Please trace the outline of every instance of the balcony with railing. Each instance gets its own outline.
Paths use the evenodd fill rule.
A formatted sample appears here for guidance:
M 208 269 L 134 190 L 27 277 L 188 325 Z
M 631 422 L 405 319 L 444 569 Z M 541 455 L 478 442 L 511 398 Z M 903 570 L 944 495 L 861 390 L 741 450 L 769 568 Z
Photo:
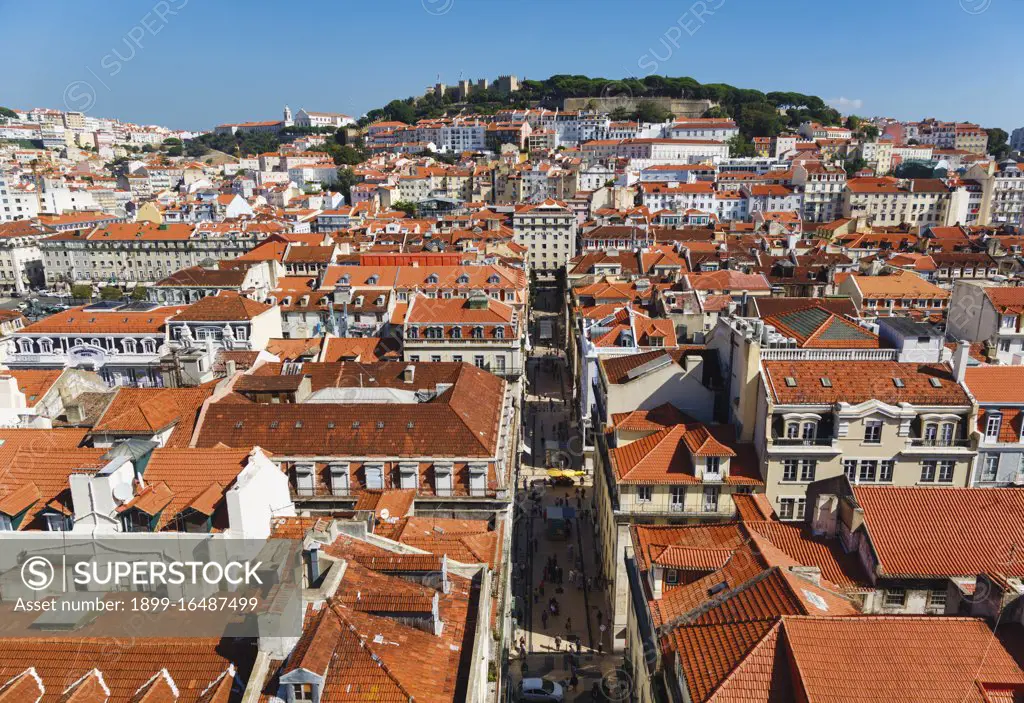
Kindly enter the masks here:
M 911 437 L 907 440 L 904 452 L 915 454 L 972 454 L 975 449 L 975 440 L 969 438 L 931 437 Z

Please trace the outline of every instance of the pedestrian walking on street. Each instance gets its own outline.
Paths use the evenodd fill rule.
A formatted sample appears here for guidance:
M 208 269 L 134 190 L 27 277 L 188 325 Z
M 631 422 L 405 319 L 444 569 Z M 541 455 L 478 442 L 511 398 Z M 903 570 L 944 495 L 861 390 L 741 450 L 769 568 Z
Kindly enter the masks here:
M 574 562 L 574 545 L 570 543 L 568 546 L 568 554 L 570 562 Z
M 586 500 L 586 489 L 584 486 L 581 490 L 581 495 L 582 499 Z
M 565 627 L 567 634 L 571 632 L 571 617 L 567 617 L 565 623 Z
M 575 571 L 572 569 L 570 569 L 569 574 L 569 583 L 573 583 L 575 579 Z
M 573 672 L 569 680 L 569 684 L 572 691 L 576 691 L 579 681 L 577 674 Z
M 554 640 L 555 647 L 556 651 L 560 651 L 561 642 L 561 638 L 559 635 L 555 635 Z
M 542 625 L 544 629 L 547 629 L 548 621 L 549 617 L 547 608 L 542 611 L 541 620 L 542 618 Z

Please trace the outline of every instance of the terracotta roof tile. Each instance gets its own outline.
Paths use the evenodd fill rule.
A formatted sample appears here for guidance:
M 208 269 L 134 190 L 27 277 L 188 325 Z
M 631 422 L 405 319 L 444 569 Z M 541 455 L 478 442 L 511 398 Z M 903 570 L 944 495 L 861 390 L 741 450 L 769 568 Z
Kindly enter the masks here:
M 1011 488 L 993 489 L 893 487 L 874 487 L 854 486 L 854 499 L 864 511 L 867 533 L 880 562 L 881 573 L 885 575 L 938 577 L 953 576 L 975 576 L 981 573 L 998 572 L 1020 577 L 1024 575 L 1024 563 L 1015 557 L 1024 542 L 1024 489 Z
M 269 310 L 273 307 L 264 303 L 258 302 L 234 293 L 223 292 L 219 295 L 206 297 L 189 306 L 172 318 L 175 322 L 194 321 L 230 321 L 249 320 Z
M 904 402 L 929 405 L 970 406 L 971 402 L 965 391 L 954 379 L 949 367 L 943 364 L 922 364 L 885 361 L 764 361 L 762 365 L 765 381 L 774 401 L 779 404 L 828 404 L 840 402 L 855 404 L 874 399 L 891 404 Z M 794 379 L 795 385 L 788 384 L 786 378 Z M 933 386 L 931 379 L 935 379 L 940 386 Z M 823 377 L 830 385 L 822 384 Z

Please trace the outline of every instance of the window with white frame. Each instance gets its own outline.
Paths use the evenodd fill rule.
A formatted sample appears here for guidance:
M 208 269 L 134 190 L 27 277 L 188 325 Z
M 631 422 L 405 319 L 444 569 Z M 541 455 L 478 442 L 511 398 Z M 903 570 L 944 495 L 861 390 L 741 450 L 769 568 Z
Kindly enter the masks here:
M 881 443 L 882 430 L 883 422 L 876 420 L 870 420 L 865 422 L 865 427 L 864 442 L 868 444 L 877 444 Z
M 637 500 L 640 503 L 648 503 L 652 501 L 652 487 L 648 486 L 638 486 L 636 490 Z
M 996 480 L 998 472 L 999 454 L 990 453 L 982 455 L 982 467 L 980 480 L 984 482 L 991 482 Z
M 885 590 L 883 600 L 884 605 L 887 607 L 901 607 L 905 605 L 906 601 L 906 590 L 902 588 L 890 588 Z
M 947 599 L 947 593 L 945 589 L 936 589 L 929 592 L 928 599 L 928 608 L 936 610 L 945 611 Z
M 934 460 L 926 460 L 922 462 L 922 467 L 920 481 L 927 483 L 935 482 L 938 461 Z
M 880 462 L 879 482 L 892 482 L 893 480 L 895 464 L 895 460 L 884 460 Z
M 786 459 L 782 461 L 783 467 L 783 473 L 782 480 L 785 481 L 793 482 L 797 481 L 799 461 L 796 459 Z
M 710 457 L 706 457 L 705 473 L 707 474 L 716 475 L 720 473 L 720 457 L 708 456 Z
M 779 518 L 782 520 L 796 520 L 803 519 L 805 515 L 806 499 L 801 497 L 783 497 L 779 499 Z
M 1001 431 L 1002 417 L 1001 413 L 995 412 L 986 412 L 985 437 L 987 441 L 997 441 Z
M 945 483 L 951 483 L 954 477 L 955 463 L 953 460 L 943 460 L 938 462 L 938 482 Z
M 674 511 L 681 511 L 684 509 L 686 493 L 686 488 L 683 486 L 672 486 L 670 489 L 670 509 Z

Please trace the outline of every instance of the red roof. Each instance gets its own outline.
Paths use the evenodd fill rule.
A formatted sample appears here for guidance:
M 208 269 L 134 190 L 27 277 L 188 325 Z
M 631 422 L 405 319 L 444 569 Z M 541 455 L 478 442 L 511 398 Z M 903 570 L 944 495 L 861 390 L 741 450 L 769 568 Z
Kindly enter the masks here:
M 873 487 L 853 486 L 853 494 L 857 504 L 863 509 L 867 533 L 879 561 L 882 575 L 939 577 L 956 576 L 975 576 L 982 573 L 1000 573 L 1010 576 L 1024 576 L 1024 562 L 1015 557 L 1024 543 L 1024 489 L 1012 488 L 988 489 L 961 488 Z

